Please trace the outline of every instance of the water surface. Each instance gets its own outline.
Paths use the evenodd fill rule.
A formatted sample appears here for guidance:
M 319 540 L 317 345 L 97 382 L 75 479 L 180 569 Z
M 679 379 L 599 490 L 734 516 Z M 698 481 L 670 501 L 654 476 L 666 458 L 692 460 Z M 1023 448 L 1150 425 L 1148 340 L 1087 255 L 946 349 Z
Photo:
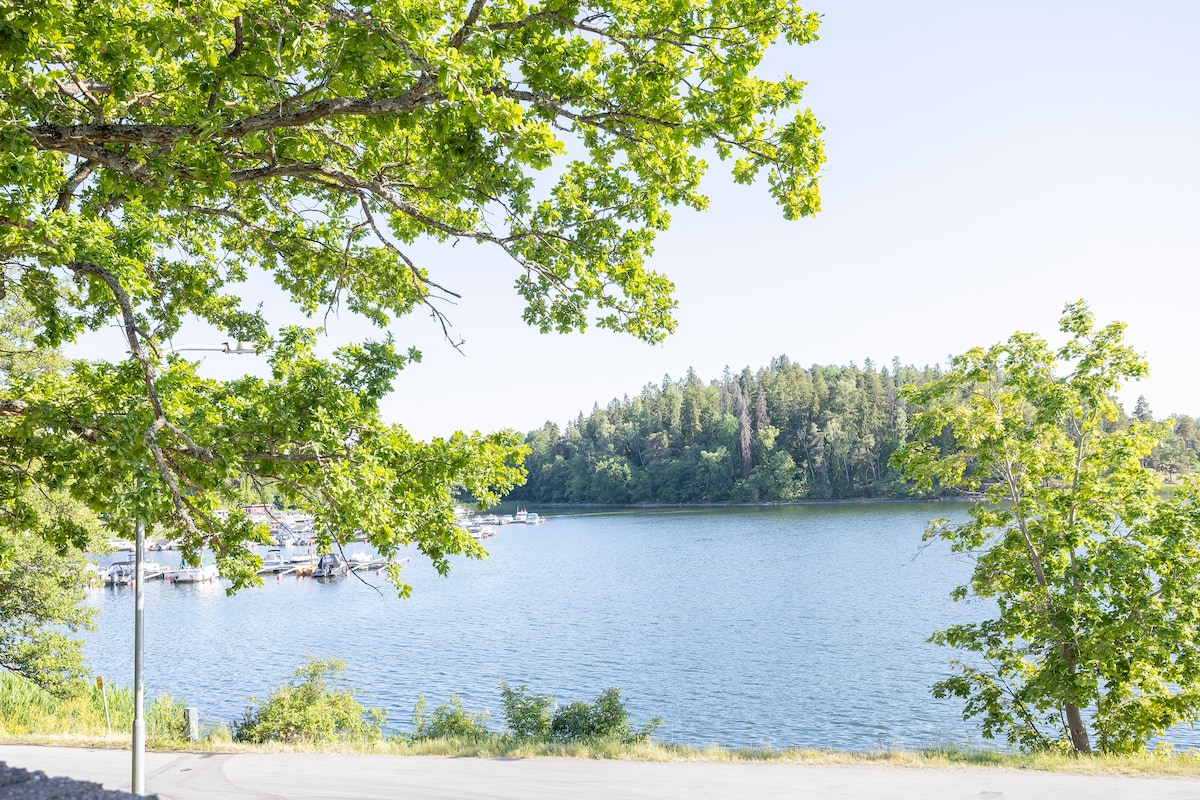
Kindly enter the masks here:
M 933 700 L 927 687 L 948 673 L 950 652 L 925 642 L 931 631 L 987 609 L 949 602 L 948 593 L 971 569 L 939 543 L 922 549 L 921 534 L 931 516 L 962 516 L 963 506 L 928 504 L 851 504 L 723 509 L 681 509 L 556 513 L 542 526 L 507 525 L 489 544 L 487 561 L 459 560 L 445 579 L 416 556 L 404 575 L 415 586 L 411 600 L 398 600 L 381 577 L 365 576 L 379 591 L 353 578 L 330 583 L 287 576 L 229 598 L 221 586 L 147 583 L 145 668 L 148 693 L 183 695 L 210 722 L 237 718 L 251 695 L 265 697 L 308 654 L 346 659 L 350 681 L 367 703 L 387 708 L 392 729 L 404 730 L 419 693 L 435 705 L 457 692 L 470 709 L 490 709 L 499 728 L 499 680 L 556 695 L 561 703 L 592 699 L 607 687 L 620 687 L 636 723 L 656 715 L 665 720 L 661 738 L 694 744 L 811 746 L 853 749 L 979 742 L 976 725 L 962 720 L 960 702 Z M 132 591 L 102 588 L 91 595 L 102 616 L 85 649 L 95 672 L 131 684 Z

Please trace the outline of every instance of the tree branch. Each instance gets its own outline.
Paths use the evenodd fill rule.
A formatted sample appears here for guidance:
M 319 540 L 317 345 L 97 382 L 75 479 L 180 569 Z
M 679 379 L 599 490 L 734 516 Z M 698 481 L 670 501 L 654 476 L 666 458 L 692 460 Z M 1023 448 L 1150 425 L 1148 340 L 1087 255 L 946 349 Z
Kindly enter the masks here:
M 169 146 L 181 141 L 198 141 L 206 137 L 200 126 L 141 123 L 99 123 L 95 124 L 61 125 L 44 124 L 25 127 L 25 131 L 40 149 L 64 151 L 99 161 L 123 172 L 129 172 L 129 165 L 136 163 L 98 147 L 105 144 L 129 144 L 145 146 Z M 237 139 L 256 133 L 283 128 L 301 127 L 328 117 L 343 116 L 371 117 L 403 114 L 444 99 L 444 94 L 428 91 L 437 82 L 432 78 L 423 75 L 403 96 L 392 98 L 359 98 L 345 97 L 331 98 L 290 109 L 285 100 L 257 114 L 227 123 L 212 138 Z
M 24 401 L 12 399 L 0 399 L 0 417 L 17 416 L 24 414 L 29 404 Z
M 60 190 L 55 208 L 58 211 L 67 211 L 79 187 L 95 170 L 97 162 L 85 159 L 75 172 L 67 181 Z

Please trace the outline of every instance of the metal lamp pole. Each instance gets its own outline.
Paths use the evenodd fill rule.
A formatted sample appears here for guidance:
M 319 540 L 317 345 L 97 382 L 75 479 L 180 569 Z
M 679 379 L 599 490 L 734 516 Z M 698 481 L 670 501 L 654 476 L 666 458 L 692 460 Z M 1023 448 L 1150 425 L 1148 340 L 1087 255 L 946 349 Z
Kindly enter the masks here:
M 144 648 L 144 555 L 145 521 L 139 517 L 135 522 L 135 612 L 134 635 L 134 715 L 132 731 L 132 765 L 131 792 L 135 795 L 145 795 L 145 736 L 143 654 Z M 252 343 L 239 341 L 232 343 L 226 342 L 219 345 L 188 345 L 167 347 L 162 351 L 167 355 L 182 351 L 213 351 L 231 354 L 257 353 Z
M 145 792 L 145 774 L 144 763 L 145 741 L 143 663 L 144 582 L 143 577 L 144 531 L 144 521 L 139 517 L 135 523 L 135 619 L 134 642 L 134 714 L 132 734 L 132 768 L 131 793 L 142 796 Z

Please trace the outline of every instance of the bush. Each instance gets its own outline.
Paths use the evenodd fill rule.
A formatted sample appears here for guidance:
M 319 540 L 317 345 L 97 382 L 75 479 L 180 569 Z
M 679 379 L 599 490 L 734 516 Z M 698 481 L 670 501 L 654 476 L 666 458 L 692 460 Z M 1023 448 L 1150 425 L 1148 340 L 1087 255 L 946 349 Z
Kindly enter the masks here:
M 636 731 L 631 729 L 627 710 L 621 700 L 619 688 L 610 688 L 602 693 L 593 703 L 575 702 L 561 708 L 554 713 L 550 726 L 550 733 L 555 738 L 569 741 L 586 740 L 614 740 L 629 742 L 648 740 L 663 723 L 660 718 L 655 717 Z
M 598 738 L 592 716 L 592 707 L 588 702 L 578 701 L 562 707 L 555 711 L 551 725 L 551 734 L 556 738 L 567 740 L 574 740 Z
M 316 743 L 329 743 L 347 740 L 372 742 L 382 739 L 381 725 L 387 717 L 383 709 L 363 707 L 348 689 L 330 687 L 331 680 L 340 677 L 345 668 L 345 662 L 337 659 L 316 659 L 310 656 L 305 663 L 292 671 L 293 681 L 272 691 L 269 699 L 261 702 L 252 697 L 242 720 L 233 724 L 233 738 L 238 741 L 257 743 L 272 741 Z
M 170 743 L 188 741 L 189 735 L 185 702 L 175 699 L 170 695 L 162 695 L 154 698 L 145 708 L 145 716 L 147 737 L 151 742 Z
M 512 689 L 506 682 L 502 681 L 499 686 L 502 697 L 502 707 L 506 725 L 511 734 L 518 739 L 546 738 L 551 734 L 553 695 L 532 695 L 525 684 Z
M 414 740 L 448 738 L 477 741 L 489 738 L 491 734 L 487 726 L 491 716 L 486 712 L 470 712 L 465 710 L 459 697 L 451 693 L 449 703 L 437 706 L 430 715 L 427 711 L 427 702 L 424 696 L 419 696 L 414 708 L 412 720 L 414 729 L 411 737 Z

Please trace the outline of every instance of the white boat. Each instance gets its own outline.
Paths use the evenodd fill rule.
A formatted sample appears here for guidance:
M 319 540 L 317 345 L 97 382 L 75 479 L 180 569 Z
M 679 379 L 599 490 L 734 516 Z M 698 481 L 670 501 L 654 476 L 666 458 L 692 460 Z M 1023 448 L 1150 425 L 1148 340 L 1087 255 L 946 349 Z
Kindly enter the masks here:
M 192 583 L 211 582 L 218 579 L 219 573 L 215 563 L 192 567 L 183 565 L 170 574 L 170 580 L 174 583 Z
M 545 517 L 541 517 L 536 513 L 530 512 L 526 515 L 525 524 L 531 525 L 535 524 L 539 524 L 545 521 Z
M 515 514 L 513 518 L 516 523 L 527 523 L 528 512 L 520 508 Z
M 514 523 L 514 516 L 511 514 L 504 514 L 500 519 L 500 524 L 504 525 L 508 525 Z
M 135 560 L 115 563 L 100 571 L 104 583 L 109 586 L 124 586 L 133 584 L 136 576 L 135 569 Z M 150 561 L 143 561 L 143 574 L 145 581 L 163 577 L 169 570 L 166 566 Z
M 359 552 L 351 555 L 348 559 L 347 564 L 350 571 L 371 570 L 377 570 L 387 566 L 388 562 L 387 558 L 380 556 L 374 556 L 366 552 Z
M 498 532 L 494 526 L 477 523 L 473 523 L 467 526 L 466 531 L 474 540 L 481 541 L 496 536 Z
M 271 548 L 262 558 L 262 562 L 258 572 L 260 574 L 271 574 L 283 571 L 287 569 L 291 566 L 284 558 L 281 550 L 277 548 Z

